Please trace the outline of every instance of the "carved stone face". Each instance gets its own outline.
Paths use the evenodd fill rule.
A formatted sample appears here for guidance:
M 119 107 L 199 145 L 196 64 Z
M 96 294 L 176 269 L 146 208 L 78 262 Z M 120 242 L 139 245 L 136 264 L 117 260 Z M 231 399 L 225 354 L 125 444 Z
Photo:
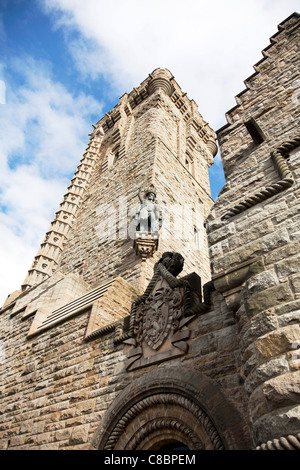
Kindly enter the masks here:
M 182 271 L 184 263 L 184 259 L 181 254 L 174 252 L 167 252 L 162 255 L 162 257 L 159 262 L 160 262 L 167 268 L 169 272 L 175 276 L 176 276 Z
M 148 193 L 146 197 L 148 200 L 154 201 L 155 199 L 155 194 L 153 193 Z

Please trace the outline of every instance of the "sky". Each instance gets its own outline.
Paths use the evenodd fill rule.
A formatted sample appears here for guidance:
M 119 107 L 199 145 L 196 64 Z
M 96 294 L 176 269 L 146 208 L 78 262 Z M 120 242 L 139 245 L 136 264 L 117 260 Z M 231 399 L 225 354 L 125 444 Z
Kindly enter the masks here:
M 269 38 L 278 31 L 276 26 L 299 8 L 299 0 L 226 0 L 150 0 L 0 0 L 0 307 L 7 295 L 20 288 L 88 143 L 92 126 L 117 104 L 122 95 L 137 86 L 157 67 L 168 68 L 189 98 L 195 101 L 204 119 L 216 131 L 226 123 L 225 113 L 236 104 L 235 96 L 245 88 L 244 80 L 254 72 L 253 65 L 262 58 L 261 51 L 269 45 Z M 216 198 L 225 182 L 219 152 L 210 171 L 212 198 Z

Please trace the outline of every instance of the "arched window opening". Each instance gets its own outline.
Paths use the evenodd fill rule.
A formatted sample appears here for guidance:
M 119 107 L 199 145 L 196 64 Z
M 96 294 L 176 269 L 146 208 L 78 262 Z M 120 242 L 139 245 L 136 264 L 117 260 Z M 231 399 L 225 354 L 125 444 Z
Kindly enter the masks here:
M 192 156 L 187 152 L 186 151 L 185 160 L 185 166 L 190 173 L 194 176 L 194 162 Z
M 186 450 L 186 451 L 190 450 L 188 446 L 182 442 L 178 441 L 174 441 L 163 445 L 159 448 L 159 450 L 168 451 L 166 452 L 173 451 Z

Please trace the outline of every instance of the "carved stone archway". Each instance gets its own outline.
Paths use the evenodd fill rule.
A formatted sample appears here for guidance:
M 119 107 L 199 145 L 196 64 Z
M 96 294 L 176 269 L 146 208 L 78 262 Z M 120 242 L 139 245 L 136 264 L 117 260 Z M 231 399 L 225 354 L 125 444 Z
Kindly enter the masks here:
M 91 446 L 91 450 L 158 450 L 167 445 L 179 445 L 192 450 L 250 449 L 253 445 L 247 434 L 246 427 L 236 409 L 227 400 L 216 385 L 209 379 L 198 371 L 194 370 L 182 370 L 182 368 L 165 368 L 142 376 L 124 389 L 110 406 L 96 432 Z

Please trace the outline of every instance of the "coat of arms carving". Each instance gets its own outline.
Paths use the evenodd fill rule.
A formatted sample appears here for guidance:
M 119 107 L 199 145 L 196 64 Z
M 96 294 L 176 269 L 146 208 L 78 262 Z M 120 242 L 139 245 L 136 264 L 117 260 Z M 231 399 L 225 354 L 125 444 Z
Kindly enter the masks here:
M 179 288 L 172 290 L 168 285 L 166 281 L 162 279 L 154 289 L 153 293 L 149 295 L 144 304 L 140 305 L 137 310 L 137 315 L 136 319 L 137 323 L 137 335 L 136 340 L 139 345 L 144 341 L 148 346 L 154 350 L 157 350 L 161 347 L 171 330 L 173 328 L 177 318 L 181 316 L 181 310 L 183 294 Z
M 166 252 L 155 266 L 153 277 L 144 294 L 134 302 L 130 318 L 132 335 L 124 342 L 133 346 L 128 355 L 127 370 L 131 370 L 156 363 L 185 354 L 188 350 L 188 341 L 191 331 L 187 326 L 195 317 L 201 303 L 201 278 L 194 273 L 179 279 L 175 277 L 182 271 L 184 261 L 181 254 Z

